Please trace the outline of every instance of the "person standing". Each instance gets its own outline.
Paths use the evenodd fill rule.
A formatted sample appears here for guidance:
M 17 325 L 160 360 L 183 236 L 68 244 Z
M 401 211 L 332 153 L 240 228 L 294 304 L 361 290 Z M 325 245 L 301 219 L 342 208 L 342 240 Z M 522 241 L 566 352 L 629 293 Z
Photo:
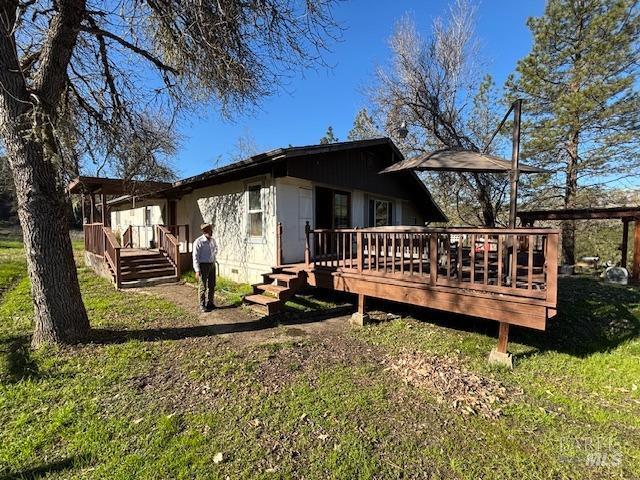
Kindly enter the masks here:
M 195 272 L 196 278 L 199 282 L 198 290 L 200 307 L 203 312 L 207 312 L 215 308 L 214 297 L 216 274 L 215 262 L 217 251 L 217 245 L 213 237 L 211 224 L 206 223 L 201 225 L 202 235 L 195 239 L 193 243 L 193 267 Z

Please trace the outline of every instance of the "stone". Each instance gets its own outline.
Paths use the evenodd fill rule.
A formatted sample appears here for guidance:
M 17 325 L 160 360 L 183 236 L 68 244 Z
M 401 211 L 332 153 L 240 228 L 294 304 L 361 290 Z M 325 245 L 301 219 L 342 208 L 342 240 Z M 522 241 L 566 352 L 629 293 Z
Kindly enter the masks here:
M 362 314 L 358 312 L 354 313 L 353 313 L 350 319 L 350 324 L 353 326 L 362 327 L 367 324 L 370 323 L 370 318 L 368 314 Z
M 488 360 L 490 364 L 504 366 L 510 369 L 514 368 L 513 367 L 513 355 L 509 353 L 498 352 L 496 348 L 493 348 L 489 356 Z

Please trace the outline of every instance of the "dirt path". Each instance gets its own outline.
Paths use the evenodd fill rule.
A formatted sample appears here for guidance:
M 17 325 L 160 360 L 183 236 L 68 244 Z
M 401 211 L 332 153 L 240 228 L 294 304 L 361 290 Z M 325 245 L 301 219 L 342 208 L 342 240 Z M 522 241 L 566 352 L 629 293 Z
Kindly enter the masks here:
M 225 305 L 221 298 L 216 297 L 217 308 L 210 312 L 201 312 L 197 300 L 197 289 L 191 285 L 184 283 L 180 284 L 166 284 L 134 289 L 130 291 L 159 297 L 169 301 L 183 309 L 197 322 L 195 326 L 211 326 L 211 334 L 231 342 L 245 345 L 275 343 L 298 340 L 310 336 L 323 336 L 339 334 L 349 330 L 349 315 L 337 312 L 335 317 L 323 318 L 318 315 L 312 316 L 307 313 L 301 313 L 299 318 L 289 319 L 278 322 L 263 318 L 247 308 Z

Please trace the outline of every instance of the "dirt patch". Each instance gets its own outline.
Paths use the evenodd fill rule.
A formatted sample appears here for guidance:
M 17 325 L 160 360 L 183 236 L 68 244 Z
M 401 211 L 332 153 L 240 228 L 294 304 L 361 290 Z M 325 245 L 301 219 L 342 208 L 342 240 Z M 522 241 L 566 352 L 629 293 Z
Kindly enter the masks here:
M 348 316 L 344 315 L 344 308 L 334 312 L 301 312 L 299 316 L 289 314 L 282 325 L 278 319 L 267 319 L 246 308 L 225 304 L 222 297 L 216 297 L 217 308 L 210 312 L 201 312 L 197 301 L 197 291 L 192 285 L 184 284 L 166 284 L 130 290 L 135 293 L 160 297 L 178 306 L 188 314 L 185 322 L 200 327 L 210 327 L 209 331 L 212 336 L 220 337 L 238 347 L 260 344 L 279 343 L 299 340 L 304 337 L 329 335 L 348 331 L 349 327 Z
M 488 378 L 482 377 L 463 368 L 457 359 L 447 356 L 429 356 L 421 353 L 413 352 L 403 354 L 398 357 L 388 356 L 385 361 L 388 370 L 393 372 L 401 378 L 404 382 L 413 386 L 427 390 L 434 395 L 439 403 L 446 404 L 455 410 L 465 415 L 480 415 L 486 418 L 495 419 L 502 415 L 502 406 L 514 392 L 507 392 L 507 388 L 498 381 Z
M 362 366 L 379 366 L 384 354 L 380 348 L 371 346 L 356 340 L 346 335 L 335 334 L 322 337 L 315 337 L 313 341 L 299 341 L 271 353 L 265 361 L 261 362 L 256 372 L 257 377 L 265 390 L 272 393 L 290 385 L 298 378 L 304 377 L 312 383 L 319 373 L 327 369 L 339 366 L 357 367 Z

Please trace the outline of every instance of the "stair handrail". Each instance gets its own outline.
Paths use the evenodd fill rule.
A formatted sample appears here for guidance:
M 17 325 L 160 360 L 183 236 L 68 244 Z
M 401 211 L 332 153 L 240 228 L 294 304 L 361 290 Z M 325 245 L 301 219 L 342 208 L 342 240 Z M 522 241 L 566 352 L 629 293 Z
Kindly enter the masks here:
M 158 250 L 166 253 L 169 259 L 176 269 L 176 275 L 179 279 L 181 275 L 180 256 L 180 244 L 176 237 L 170 232 L 168 228 L 162 225 L 157 225 Z
M 129 225 L 125 230 L 122 236 L 122 247 L 125 248 L 133 248 L 133 226 Z
M 120 288 L 121 284 L 121 272 L 120 251 L 121 247 L 111 228 L 104 226 L 102 227 L 104 251 L 104 257 L 111 267 L 114 274 L 115 283 L 117 288 Z

